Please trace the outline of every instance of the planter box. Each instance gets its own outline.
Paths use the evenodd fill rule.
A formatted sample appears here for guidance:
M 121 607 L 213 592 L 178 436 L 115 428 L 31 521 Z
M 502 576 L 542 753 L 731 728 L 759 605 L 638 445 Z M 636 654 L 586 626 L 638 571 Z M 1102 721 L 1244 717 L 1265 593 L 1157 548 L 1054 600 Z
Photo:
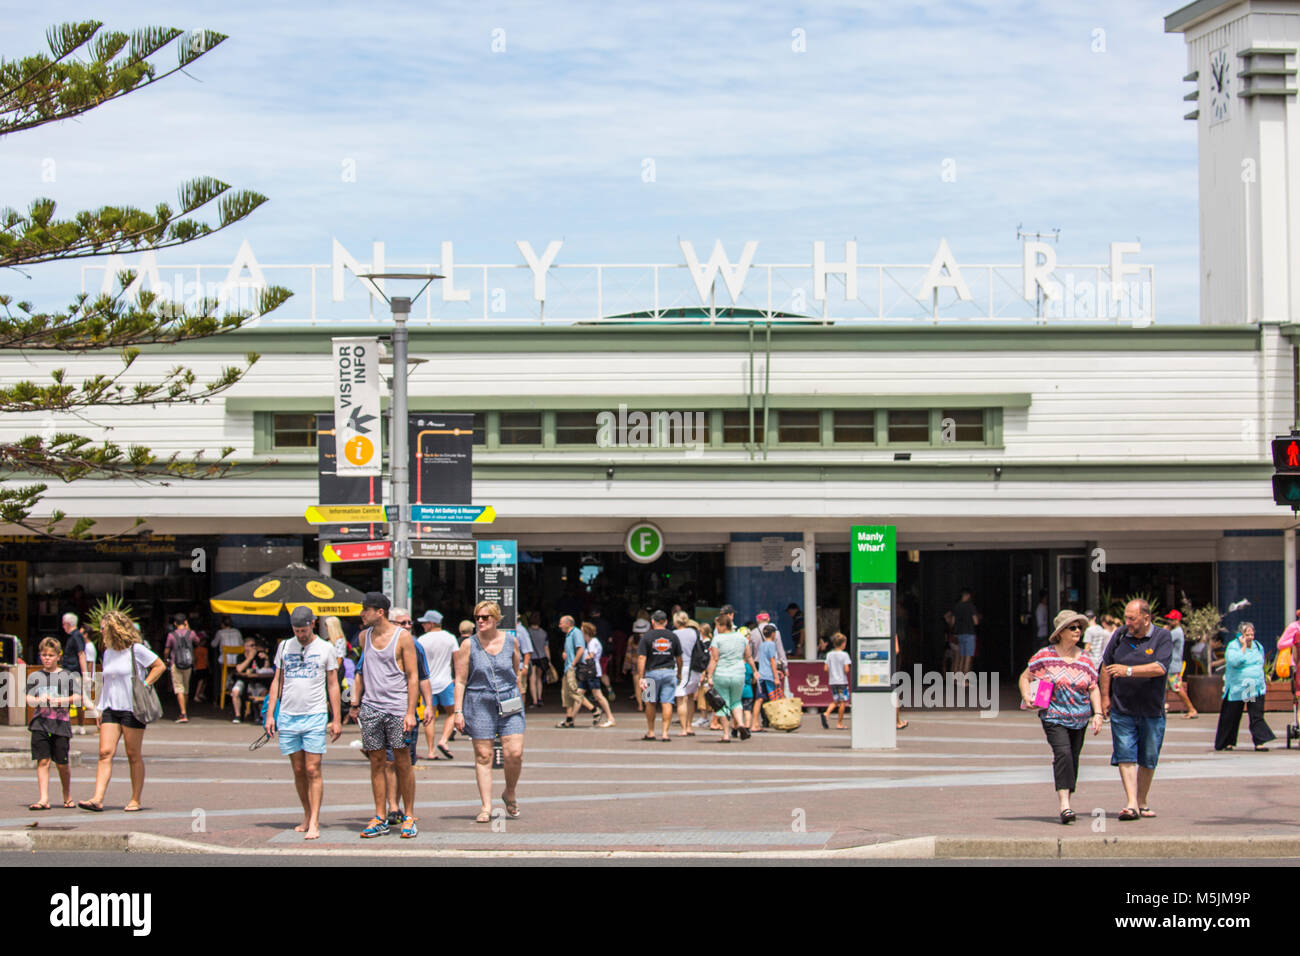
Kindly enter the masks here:
M 1223 688 L 1223 678 L 1221 674 L 1211 675 L 1195 675 L 1183 678 L 1188 696 L 1196 710 L 1203 713 L 1218 713 L 1221 705 Z M 1179 710 L 1184 710 L 1179 700 Z
M 1221 674 L 1210 676 L 1196 675 L 1185 678 L 1187 693 L 1198 712 L 1218 713 L 1221 706 L 1223 687 L 1223 678 Z M 1268 682 L 1265 700 L 1265 712 L 1292 712 L 1294 705 L 1290 680 Z M 1167 700 L 1169 713 L 1183 713 L 1186 709 L 1178 695 L 1168 691 Z
M 1267 686 L 1265 701 L 1265 711 L 1282 711 L 1291 712 L 1294 707 L 1294 699 L 1290 680 L 1270 681 Z

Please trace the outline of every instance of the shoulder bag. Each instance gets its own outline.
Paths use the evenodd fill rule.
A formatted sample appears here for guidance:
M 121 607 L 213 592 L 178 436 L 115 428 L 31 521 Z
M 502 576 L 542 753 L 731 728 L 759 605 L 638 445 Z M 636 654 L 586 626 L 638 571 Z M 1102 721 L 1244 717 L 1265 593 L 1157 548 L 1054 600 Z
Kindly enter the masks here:
M 140 722 L 147 725 L 160 719 L 163 711 L 156 690 L 141 679 L 138 672 L 138 665 L 134 655 L 135 644 L 127 649 L 130 656 L 132 679 L 132 713 Z
M 517 693 L 506 700 L 502 700 L 495 681 L 495 670 L 492 656 L 486 652 L 477 633 L 474 638 L 487 660 L 487 670 L 494 693 L 497 699 L 499 716 L 506 717 L 523 712 L 524 704 L 522 696 Z M 507 646 L 503 645 L 502 653 L 506 652 Z

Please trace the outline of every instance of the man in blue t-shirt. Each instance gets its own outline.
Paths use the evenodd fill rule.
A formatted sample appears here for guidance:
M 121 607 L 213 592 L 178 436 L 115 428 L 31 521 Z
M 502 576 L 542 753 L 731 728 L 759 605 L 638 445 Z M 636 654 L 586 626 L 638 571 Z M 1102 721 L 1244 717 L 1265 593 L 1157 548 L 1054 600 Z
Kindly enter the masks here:
M 587 647 L 584 635 L 580 628 L 576 626 L 572 616 L 566 615 L 559 620 L 559 627 L 566 632 L 563 659 L 565 669 L 562 684 L 562 705 L 565 710 L 565 718 L 556 726 L 560 728 L 573 728 L 577 712 L 582 706 L 594 711 L 594 706 L 587 698 L 584 692 L 579 686 L 575 669 L 578 663 L 587 656 Z
M 1130 602 L 1125 609 L 1125 624 L 1115 632 L 1103 655 L 1099 682 L 1103 716 L 1109 717 L 1113 741 L 1112 766 L 1118 766 L 1128 803 L 1118 816 L 1122 822 L 1157 816 L 1146 803 L 1165 732 L 1165 704 L 1166 681 L 1173 653 L 1170 631 L 1152 625 L 1150 606 L 1141 599 Z

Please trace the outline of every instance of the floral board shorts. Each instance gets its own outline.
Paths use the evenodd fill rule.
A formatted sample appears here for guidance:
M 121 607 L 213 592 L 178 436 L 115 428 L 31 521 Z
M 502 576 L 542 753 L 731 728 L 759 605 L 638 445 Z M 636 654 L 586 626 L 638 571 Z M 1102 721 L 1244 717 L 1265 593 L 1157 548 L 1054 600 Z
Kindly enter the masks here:
M 384 713 L 370 707 L 363 702 L 359 715 L 359 721 L 362 733 L 361 739 L 363 751 L 391 750 L 404 749 L 406 746 L 402 715 L 393 715 Z

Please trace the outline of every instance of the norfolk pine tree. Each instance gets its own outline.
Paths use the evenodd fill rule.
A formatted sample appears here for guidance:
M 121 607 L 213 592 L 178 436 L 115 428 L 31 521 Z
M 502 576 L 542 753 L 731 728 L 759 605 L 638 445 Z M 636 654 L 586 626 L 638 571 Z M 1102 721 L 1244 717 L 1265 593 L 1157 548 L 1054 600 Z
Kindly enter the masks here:
M 119 273 L 117 294 L 94 297 L 80 293 L 61 311 L 45 312 L 8 294 L 0 278 L 0 350 L 51 351 L 80 355 L 111 350 L 120 353 L 121 365 L 113 374 L 79 377 L 57 368 L 46 382 L 22 381 L 0 387 L 0 415 L 72 413 L 84 418 L 99 409 L 204 402 L 235 384 L 258 358 L 250 352 L 244 365 L 224 368 L 214 381 L 202 383 L 186 368 L 178 365 L 154 380 L 128 380 L 127 375 L 143 346 L 174 344 L 232 332 L 254 315 L 271 312 L 291 295 L 280 286 L 261 290 L 254 310 L 222 312 L 218 301 L 209 299 L 178 305 L 141 289 L 131 300 L 125 294 L 135 274 Z M 189 66 L 227 38 L 220 33 L 152 27 L 129 34 L 101 30 L 103 24 L 92 21 L 59 25 L 46 32 L 50 55 L 39 54 L 13 61 L 0 59 L 0 138 L 76 116 L 143 89 Z M 0 267 L 19 272 L 46 263 L 122 253 L 165 249 L 191 242 L 242 221 L 267 199 L 251 191 L 236 191 L 214 178 L 198 178 L 181 185 L 176 209 L 162 202 L 151 212 L 126 206 L 107 206 L 59 220 L 54 200 L 33 199 L 26 213 L 0 208 Z M 51 537 L 84 538 L 94 522 L 83 516 L 66 528 L 62 511 L 38 518 L 35 513 L 48 486 L 31 479 L 126 478 L 165 483 L 170 479 L 217 478 L 229 472 L 231 448 L 205 460 L 201 449 L 189 459 L 156 457 L 146 446 L 122 447 L 72 432 L 0 439 L 0 521 Z M 175 43 L 178 65 L 160 73 L 153 59 Z

